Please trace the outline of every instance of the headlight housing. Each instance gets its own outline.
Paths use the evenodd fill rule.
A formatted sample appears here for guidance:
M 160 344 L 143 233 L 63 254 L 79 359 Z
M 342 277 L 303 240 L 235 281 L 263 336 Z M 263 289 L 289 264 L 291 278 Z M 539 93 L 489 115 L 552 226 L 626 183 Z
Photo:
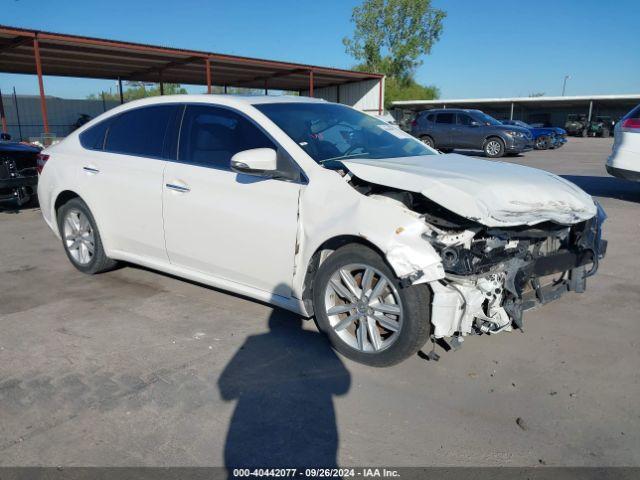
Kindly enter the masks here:
M 523 132 L 515 131 L 510 131 L 512 130 L 505 132 L 509 135 L 514 137 L 523 138 L 525 137 L 525 134 Z

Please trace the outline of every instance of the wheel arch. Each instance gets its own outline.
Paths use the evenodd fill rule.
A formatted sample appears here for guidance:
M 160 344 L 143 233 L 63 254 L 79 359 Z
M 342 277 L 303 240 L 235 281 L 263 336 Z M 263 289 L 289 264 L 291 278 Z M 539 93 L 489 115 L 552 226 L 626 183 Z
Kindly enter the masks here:
M 494 138 L 500 140 L 506 147 L 506 140 L 498 133 L 493 133 L 486 135 L 483 142 L 483 148 L 489 140 Z
M 313 286 L 316 274 L 321 263 L 325 261 L 331 253 L 339 248 L 349 244 L 357 244 L 369 248 L 379 254 L 383 261 L 389 265 L 392 271 L 395 271 L 388 261 L 385 254 L 379 247 L 369 240 L 361 236 L 345 234 L 332 237 L 324 241 L 314 252 L 311 256 L 306 269 L 303 283 L 302 298 L 306 311 L 310 316 L 314 316 L 313 303 Z

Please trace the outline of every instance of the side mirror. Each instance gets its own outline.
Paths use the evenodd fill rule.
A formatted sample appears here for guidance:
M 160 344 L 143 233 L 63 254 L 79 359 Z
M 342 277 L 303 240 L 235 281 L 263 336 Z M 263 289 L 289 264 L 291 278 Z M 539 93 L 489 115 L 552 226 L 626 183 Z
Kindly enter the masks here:
M 476 121 L 472 121 L 470 124 L 470 126 L 475 127 L 479 127 L 480 125 L 480 123 Z
M 272 176 L 277 173 L 277 153 L 274 149 L 268 148 L 257 148 L 239 152 L 232 156 L 230 163 L 230 167 L 232 171 L 239 173 L 256 176 L 267 177 Z

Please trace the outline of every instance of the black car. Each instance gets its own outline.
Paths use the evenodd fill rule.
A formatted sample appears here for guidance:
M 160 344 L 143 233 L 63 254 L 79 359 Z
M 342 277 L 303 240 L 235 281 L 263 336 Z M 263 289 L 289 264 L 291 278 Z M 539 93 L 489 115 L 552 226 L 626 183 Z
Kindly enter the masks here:
M 533 137 L 529 130 L 518 126 L 504 125 L 494 118 L 479 110 L 459 109 L 439 109 L 420 112 L 413 121 L 411 133 L 428 145 L 445 152 L 454 149 L 466 149 L 483 150 L 487 157 L 496 158 L 508 154 L 515 154 L 533 149 Z
M 4 133 L 0 142 L 0 202 L 10 201 L 15 203 L 19 206 L 27 203 L 36 192 L 36 186 L 38 181 L 37 164 L 41 148 L 34 146 L 10 141 L 10 137 Z

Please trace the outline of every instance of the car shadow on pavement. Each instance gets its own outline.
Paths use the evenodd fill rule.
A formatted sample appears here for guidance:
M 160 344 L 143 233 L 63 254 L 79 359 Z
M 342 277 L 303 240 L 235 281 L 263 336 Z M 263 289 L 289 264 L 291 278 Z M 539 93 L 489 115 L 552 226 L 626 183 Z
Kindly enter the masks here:
M 318 467 L 337 468 L 338 433 L 332 396 L 347 394 L 351 383 L 350 374 L 323 334 L 302 328 L 303 318 L 280 309 L 274 309 L 269 319 L 269 332 L 248 337 L 224 369 L 218 381 L 221 397 L 226 401 L 237 401 L 227 434 L 224 453 L 225 465 L 232 477 L 234 468 Z
M 563 178 L 575 184 L 588 193 L 593 196 L 610 198 L 640 203 L 640 183 L 612 177 L 598 176 L 566 175 L 562 175 Z

